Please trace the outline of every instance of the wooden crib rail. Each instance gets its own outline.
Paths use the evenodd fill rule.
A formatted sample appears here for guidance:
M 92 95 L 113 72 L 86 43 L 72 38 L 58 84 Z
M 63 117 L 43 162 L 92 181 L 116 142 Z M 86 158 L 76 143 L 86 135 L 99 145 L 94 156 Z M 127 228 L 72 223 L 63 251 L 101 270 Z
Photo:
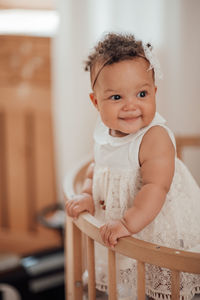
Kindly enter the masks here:
M 113 251 L 115 251 L 119 253 L 134 259 L 155 265 L 173 270 L 186 272 L 191 273 L 200 273 L 200 254 L 198 253 L 178 250 L 161 246 L 131 237 L 127 237 L 119 240 Z M 98 220 L 88 213 L 84 213 L 76 220 L 71 220 L 79 230 L 92 239 L 97 242 L 105 246 L 103 243 L 99 233 L 99 227 Z
M 114 249 L 108 248 L 108 300 L 117 300 L 116 285 L 116 276 L 115 253 L 117 252 L 134 259 L 137 260 L 138 280 L 137 300 L 145 300 L 145 264 L 147 263 L 166 268 L 171 270 L 171 284 L 172 300 L 176 300 L 180 299 L 180 272 L 195 273 L 200 275 L 200 254 L 192 252 L 182 251 L 175 249 L 164 247 L 150 243 L 131 237 L 126 237 L 119 240 Z M 66 296 L 67 300 L 79 300 L 83 298 L 82 274 L 83 270 L 82 265 L 84 259 L 84 255 L 82 248 L 82 239 L 86 236 L 87 243 L 86 247 L 88 264 L 87 267 L 89 275 L 88 292 L 89 300 L 96 300 L 95 277 L 94 242 L 95 241 L 103 245 L 99 232 L 100 225 L 97 219 L 87 213 L 82 213 L 76 221 L 67 216 L 66 237 Z M 64 185 L 64 193 L 66 198 L 79 191 L 88 163 L 82 163 L 67 176 Z
M 166 268 L 171 270 L 172 274 L 172 299 L 179 299 L 179 277 L 180 271 L 190 273 L 200 274 L 200 254 L 192 252 L 182 251 L 175 249 L 160 246 L 130 237 L 125 237 L 127 238 L 120 239 L 114 250 L 109 248 L 108 247 L 109 275 L 109 300 L 117 300 L 116 296 L 115 251 L 129 257 L 137 260 L 138 266 L 138 300 L 145 299 L 145 263 L 149 263 L 155 265 Z M 99 226 L 98 222 L 94 217 L 87 213 L 83 213 L 75 222 L 69 217 L 67 221 L 67 235 L 66 239 L 68 245 L 66 250 L 67 254 L 66 268 L 67 272 L 66 280 L 67 288 L 67 299 L 72 299 L 77 300 L 82 299 L 82 270 L 81 266 L 82 262 L 81 251 L 81 246 L 82 232 L 87 236 L 87 251 L 89 266 L 88 265 L 89 279 L 89 300 L 95 299 L 95 273 L 94 250 L 94 241 L 95 241 L 103 245 L 99 232 Z
M 177 151 L 177 155 L 181 160 L 183 155 L 183 150 L 187 147 L 200 147 L 200 136 L 176 136 L 176 143 Z

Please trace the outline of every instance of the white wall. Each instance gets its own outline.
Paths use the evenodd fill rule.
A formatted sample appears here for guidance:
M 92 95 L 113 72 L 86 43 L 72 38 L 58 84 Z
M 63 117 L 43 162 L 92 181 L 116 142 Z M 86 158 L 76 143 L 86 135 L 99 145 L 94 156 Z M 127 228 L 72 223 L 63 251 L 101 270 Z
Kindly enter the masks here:
M 171 128 L 178 134 L 198 134 L 200 126 L 199 110 L 200 104 L 198 88 L 200 83 L 198 74 L 200 69 L 198 55 L 200 51 L 200 36 L 199 32 L 200 24 L 200 0 L 186 0 L 100 0 L 60 0 L 58 10 L 60 14 L 61 22 L 59 31 L 54 43 L 54 96 L 53 109 L 54 113 L 58 179 L 59 185 L 63 180 L 64 175 L 73 164 L 92 151 L 92 133 L 96 117 L 96 113 L 89 101 L 88 94 L 90 90 L 89 75 L 83 71 L 83 61 L 87 56 L 94 43 L 100 38 L 105 31 L 126 31 L 135 33 L 137 37 L 152 42 L 156 49 L 159 57 L 164 75 L 164 80 L 158 82 L 158 96 L 157 102 L 158 109 L 168 121 Z
M 200 79 L 199 75 L 200 63 L 198 58 L 200 51 L 200 0 L 195 0 L 191 1 L 187 0 L 179 0 L 173 1 L 165 1 L 165 6 L 163 38 L 161 53 L 161 59 L 165 77 L 160 87 L 160 98 L 159 109 L 167 119 L 169 124 L 176 134 L 182 135 L 187 134 L 200 134 L 200 117 L 199 119 L 200 105 L 199 89 Z
M 164 37 L 160 56 L 165 76 L 159 87 L 158 108 L 167 120 L 169 125 L 176 135 L 200 135 L 200 96 L 199 92 L 200 80 L 199 71 L 200 73 L 200 63 L 199 59 L 200 47 L 200 0 L 195 0 L 191 1 L 187 0 L 181 0 L 171 1 L 165 1 L 164 28 L 163 35 Z M 184 161 L 189 168 L 200 186 L 200 149 L 189 147 L 185 149 L 183 157 Z
M 53 65 L 54 69 L 53 76 L 54 85 L 53 90 L 54 97 L 53 102 L 53 106 L 55 130 L 56 153 L 57 169 L 57 179 L 59 187 L 60 197 L 62 197 L 61 186 L 64 177 L 67 171 L 79 160 L 90 151 L 92 151 L 92 128 L 96 117 L 93 108 L 90 104 L 88 95 L 90 90 L 89 74 L 83 71 L 83 62 L 87 56 L 89 39 L 88 12 L 83 1 L 60 1 L 59 11 L 61 20 L 59 32 L 54 42 L 54 56 Z

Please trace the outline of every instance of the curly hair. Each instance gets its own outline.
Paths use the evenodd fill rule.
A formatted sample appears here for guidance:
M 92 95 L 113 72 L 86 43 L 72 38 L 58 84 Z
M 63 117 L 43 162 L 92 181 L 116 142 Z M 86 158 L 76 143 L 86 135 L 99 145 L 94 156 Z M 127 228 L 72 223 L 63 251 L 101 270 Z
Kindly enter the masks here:
M 99 41 L 90 54 L 87 61 L 85 61 L 85 71 L 90 71 L 91 77 L 93 71 L 96 64 L 100 63 L 103 67 L 106 65 L 111 65 L 111 64 L 136 57 L 142 57 L 146 58 L 142 41 L 135 39 L 134 35 L 130 34 L 107 33 L 104 39 Z M 152 45 L 148 43 L 146 46 L 152 49 Z M 95 80 L 93 84 L 94 85 L 96 80 Z M 97 76 L 98 78 L 98 73 Z

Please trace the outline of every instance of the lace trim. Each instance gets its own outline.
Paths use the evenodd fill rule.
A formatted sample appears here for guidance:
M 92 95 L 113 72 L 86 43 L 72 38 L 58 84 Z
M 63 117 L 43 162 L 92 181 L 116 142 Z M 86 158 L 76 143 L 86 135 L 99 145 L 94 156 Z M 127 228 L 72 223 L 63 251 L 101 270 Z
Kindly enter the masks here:
M 101 283 L 97 283 L 96 281 L 96 287 L 99 291 L 106 292 L 108 291 L 108 286 Z
M 146 288 L 146 294 L 150 297 L 156 300 L 171 300 L 171 294 L 166 294 L 160 293 L 156 291 L 149 288 Z M 190 299 L 196 295 L 194 294 L 199 294 L 200 292 L 200 287 L 198 286 L 194 288 L 193 289 L 188 296 L 182 295 L 180 295 L 180 300 L 192 300 Z
M 146 265 L 146 295 L 156 300 L 166 300 L 171 299 L 171 274 L 170 270 L 147 264 Z M 134 262 L 131 268 L 124 270 L 118 269 L 117 276 L 117 291 L 119 297 L 130 297 L 130 299 L 137 299 L 137 273 L 136 262 Z M 191 300 L 195 294 L 200 294 L 200 276 L 198 275 L 186 273 L 180 273 L 180 300 Z M 96 287 L 100 290 L 106 292 L 108 288 L 107 285 L 107 272 L 103 271 L 103 268 L 98 268 L 100 274 L 96 273 Z
M 164 294 L 160 292 L 150 289 L 152 288 L 146 287 L 146 295 L 154 299 L 155 300 L 171 300 L 171 293 L 169 294 Z M 196 294 L 200 294 L 200 287 L 198 286 L 196 287 L 194 287 L 188 296 L 182 295 L 180 295 L 180 300 L 191 300 Z M 100 283 L 96 283 L 96 288 L 100 291 L 104 292 L 108 292 L 108 286 L 104 284 Z
M 152 288 L 146 287 L 146 295 L 154 299 L 155 300 L 171 300 L 171 294 L 164 294 L 160 292 L 150 289 Z M 188 296 L 180 295 L 180 300 L 191 300 L 195 295 L 200 293 L 200 288 L 198 285 L 196 288 L 195 286 Z M 103 292 L 107 292 L 108 290 L 108 286 L 104 284 L 100 283 L 96 283 L 96 288 L 101 291 Z

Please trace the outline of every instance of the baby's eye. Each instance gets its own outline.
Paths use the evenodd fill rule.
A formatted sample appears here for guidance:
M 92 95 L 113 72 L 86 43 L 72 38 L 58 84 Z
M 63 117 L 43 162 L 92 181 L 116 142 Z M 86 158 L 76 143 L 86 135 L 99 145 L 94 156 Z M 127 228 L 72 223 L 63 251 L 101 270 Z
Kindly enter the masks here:
M 142 98 L 146 97 L 147 93 L 147 91 L 142 91 L 138 93 L 137 97 Z
M 117 100 L 121 99 L 121 96 L 117 94 L 110 97 L 112 100 Z

